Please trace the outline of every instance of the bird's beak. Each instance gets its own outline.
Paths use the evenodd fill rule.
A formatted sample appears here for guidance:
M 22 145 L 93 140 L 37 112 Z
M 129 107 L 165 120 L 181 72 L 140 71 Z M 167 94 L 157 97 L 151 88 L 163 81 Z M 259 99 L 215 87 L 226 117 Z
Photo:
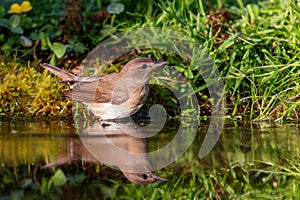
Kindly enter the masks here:
M 168 63 L 165 61 L 155 61 L 154 66 L 157 67 L 162 66 Z
M 164 65 L 168 63 L 165 61 L 155 61 L 154 64 L 153 64 L 151 69 L 153 69 L 150 71 L 154 71 L 159 68 L 159 67 Z
M 163 178 L 159 176 L 152 174 L 152 176 L 156 182 L 166 182 L 169 180 L 164 178 Z

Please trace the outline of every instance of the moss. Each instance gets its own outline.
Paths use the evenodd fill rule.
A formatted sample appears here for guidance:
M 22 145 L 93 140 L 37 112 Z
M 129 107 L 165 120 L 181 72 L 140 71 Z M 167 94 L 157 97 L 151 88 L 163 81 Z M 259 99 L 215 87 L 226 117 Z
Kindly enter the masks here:
M 0 64 L 0 77 L 1 81 L 0 94 L 0 116 L 2 117 L 9 118 L 15 116 L 22 116 L 26 117 L 31 116 L 58 116 L 70 114 L 70 101 L 62 98 L 60 94 L 64 86 L 59 84 L 55 84 L 56 80 L 49 72 L 45 71 L 41 73 L 34 68 L 30 66 L 30 63 L 26 64 L 21 64 L 15 61 L 5 62 L 0 58 L 2 60 Z

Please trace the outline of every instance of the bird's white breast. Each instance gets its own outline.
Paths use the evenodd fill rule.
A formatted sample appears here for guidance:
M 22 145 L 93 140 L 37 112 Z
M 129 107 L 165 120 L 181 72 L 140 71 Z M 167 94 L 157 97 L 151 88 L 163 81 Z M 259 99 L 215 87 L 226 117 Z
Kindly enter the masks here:
M 85 103 L 88 107 L 89 110 L 96 116 L 103 120 L 115 119 L 127 117 L 135 113 L 141 106 L 139 106 L 135 108 L 131 108 L 127 103 L 119 104 L 119 105 L 108 103 Z

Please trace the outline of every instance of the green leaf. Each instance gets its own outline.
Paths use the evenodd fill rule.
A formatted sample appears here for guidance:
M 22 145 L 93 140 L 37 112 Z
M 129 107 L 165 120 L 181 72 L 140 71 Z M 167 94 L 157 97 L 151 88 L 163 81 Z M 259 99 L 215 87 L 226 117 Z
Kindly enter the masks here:
M 30 35 L 29 39 L 30 37 L 30 39 L 35 41 L 39 39 L 39 34 L 36 32 L 31 32 Z
M 41 36 L 41 49 L 43 50 L 47 50 L 48 48 L 47 41 L 47 37 L 42 31 Z
M 19 26 L 20 24 L 20 17 L 17 15 L 12 15 L 9 19 L 8 21 L 10 28 L 15 28 Z
M 20 42 L 23 47 L 27 47 L 27 48 L 32 46 L 33 43 L 32 40 L 31 40 L 28 38 L 24 36 L 21 36 L 20 38 Z
M 0 19 L 0 26 L 7 28 L 9 28 L 9 25 L 7 19 Z
M 24 32 L 24 30 L 20 27 L 14 27 L 16 28 L 11 28 L 11 31 L 14 33 L 19 34 L 23 34 Z
M 84 44 L 80 42 L 76 42 L 74 45 L 74 50 L 77 52 L 84 53 L 85 49 L 86 51 L 87 49 Z
M 0 18 L 4 18 L 5 14 L 5 8 L 2 6 L 0 6 Z
M 5 41 L 5 37 L 4 34 L 0 34 L 0 42 L 4 42 Z M 0 111 L 1 113 L 1 108 Z
M 53 179 L 53 183 L 55 187 L 59 187 L 65 184 L 67 181 L 66 177 L 63 171 L 59 169 L 55 172 L 55 173 L 51 178 Z
M 52 48 L 53 46 L 48 36 L 46 39 L 47 46 L 53 51 Z
M 57 42 L 54 42 L 52 48 L 52 50 L 57 57 L 58 58 L 62 58 L 66 51 L 66 46 L 61 43 Z
M 111 14 L 119 14 L 124 11 L 124 5 L 122 3 L 114 2 L 112 3 L 110 3 L 107 8 L 107 11 Z
M 192 71 L 189 69 L 188 69 L 184 71 L 184 76 L 188 79 L 192 79 L 194 77 Z
M 41 190 L 42 194 L 46 194 L 45 193 L 48 189 L 47 185 L 48 187 L 48 180 L 46 178 L 42 178 Z
M 48 188 L 45 188 L 49 191 L 50 190 L 53 183 L 53 176 L 49 179 L 50 180 L 46 182 L 46 187 Z
M 28 29 L 30 29 L 32 26 L 32 18 L 28 17 L 24 17 L 26 18 L 23 18 L 21 22 L 23 28 L 24 27 Z
M 240 35 L 240 33 L 238 33 L 230 35 L 228 39 L 224 41 L 220 47 L 219 46 L 218 51 L 222 51 L 221 52 L 226 50 L 226 49 L 230 47 L 234 44 L 235 44 L 235 39 L 239 37 Z
M 183 66 L 181 65 L 175 65 L 174 67 L 177 71 L 182 72 L 183 72 L 187 69 Z
M 218 48 L 219 51 L 223 51 L 230 47 L 231 46 L 235 43 L 234 40 L 232 40 L 228 39 L 224 41 L 222 45 Z
M 87 49 L 84 44 L 75 39 L 71 39 L 67 42 L 69 42 L 69 45 L 65 45 L 66 47 L 72 49 L 76 52 L 85 53 L 83 52 L 87 50 Z
M 43 50 L 47 50 L 48 48 L 49 47 L 53 52 L 52 48 L 52 44 L 49 38 L 42 32 L 41 35 L 41 49 Z
M 50 64 L 56 66 L 56 56 L 54 55 L 52 55 L 50 62 Z
M 86 175 L 85 177 L 84 173 L 79 174 L 75 175 L 70 181 L 70 184 L 76 184 L 74 185 L 82 184 L 84 180 L 85 182 L 86 178 Z

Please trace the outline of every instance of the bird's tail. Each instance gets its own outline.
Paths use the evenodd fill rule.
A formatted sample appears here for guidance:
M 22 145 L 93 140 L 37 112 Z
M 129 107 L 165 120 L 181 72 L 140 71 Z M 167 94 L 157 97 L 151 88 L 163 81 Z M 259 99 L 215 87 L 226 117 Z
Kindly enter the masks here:
M 41 66 L 54 74 L 59 77 L 64 81 L 68 80 L 69 81 L 75 80 L 75 75 L 72 74 L 55 66 L 53 66 L 47 63 L 43 63 L 42 65 L 41 63 Z

